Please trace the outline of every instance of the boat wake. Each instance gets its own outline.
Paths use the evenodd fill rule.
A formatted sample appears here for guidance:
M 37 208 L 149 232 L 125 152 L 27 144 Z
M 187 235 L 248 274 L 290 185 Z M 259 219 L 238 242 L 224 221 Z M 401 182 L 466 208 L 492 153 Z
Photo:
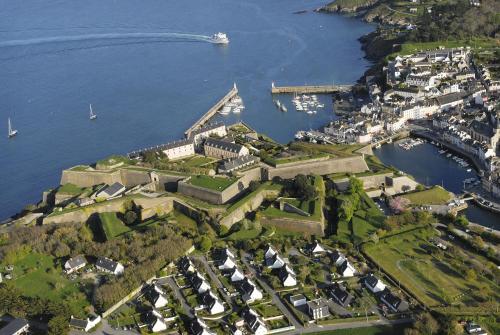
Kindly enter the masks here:
M 210 36 L 194 34 L 157 32 L 153 32 L 149 33 L 102 33 L 96 34 L 74 35 L 34 38 L 30 39 L 12 40 L 4 41 L 0 42 L 0 48 L 5 47 L 27 46 L 36 45 L 58 43 L 76 42 L 85 41 L 115 40 L 138 39 L 147 39 L 156 40 L 160 39 L 163 41 L 194 41 L 214 43 L 212 38 Z

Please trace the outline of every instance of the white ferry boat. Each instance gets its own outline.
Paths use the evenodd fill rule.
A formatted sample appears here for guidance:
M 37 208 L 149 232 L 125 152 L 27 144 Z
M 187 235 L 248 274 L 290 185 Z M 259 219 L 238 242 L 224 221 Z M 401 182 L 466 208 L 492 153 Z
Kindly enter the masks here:
M 221 32 L 219 32 L 211 36 L 211 41 L 217 44 L 228 44 L 229 42 L 229 40 L 226 34 Z

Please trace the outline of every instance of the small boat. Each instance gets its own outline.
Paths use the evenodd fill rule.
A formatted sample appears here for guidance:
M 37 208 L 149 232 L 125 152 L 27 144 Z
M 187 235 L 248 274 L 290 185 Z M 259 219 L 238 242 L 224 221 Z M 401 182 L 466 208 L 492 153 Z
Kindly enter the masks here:
M 311 114 L 309 115 L 313 114 L 313 111 L 310 110 L 306 112 L 308 113 L 306 114 Z
M 90 116 L 89 115 L 90 120 L 95 120 L 97 117 L 98 116 L 94 113 L 93 112 L 91 104 L 89 104 Z
M 279 108 L 281 108 L 281 102 L 278 100 L 276 100 L 274 101 L 276 106 Z
M 282 110 L 280 111 L 287 112 L 287 109 L 285 105 L 283 103 L 280 108 Z
M 11 138 L 17 135 L 18 131 L 12 128 L 11 121 L 9 117 L 8 119 L 8 138 Z
M 377 149 L 381 147 L 381 145 L 379 142 L 376 146 L 375 144 L 375 148 Z
M 233 113 L 238 114 L 242 111 L 241 110 L 239 107 L 237 107 L 233 109 Z
M 230 106 L 226 106 L 222 108 L 223 109 L 219 111 L 219 114 L 223 115 L 227 115 L 231 112 L 231 108 Z
M 216 44 L 227 44 L 229 43 L 229 39 L 225 33 L 219 32 L 211 36 L 211 41 Z
M 473 169 L 469 168 L 466 170 L 468 173 L 472 172 L 472 170 Z

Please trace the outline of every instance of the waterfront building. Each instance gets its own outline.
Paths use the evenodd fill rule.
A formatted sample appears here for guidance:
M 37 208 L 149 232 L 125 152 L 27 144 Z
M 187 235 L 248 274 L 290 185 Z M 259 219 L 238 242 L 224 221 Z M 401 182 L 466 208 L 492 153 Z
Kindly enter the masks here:
M 222 159 L 235 158 L 243 156 L 249 155 L 249 150 L 244 146 L 234 143 L 213 138 L 207 138 L 204 143 L 204 151 L 206 156 Z
M 202 144 L 203 140 L 211 136 L 215 136 L 219 138 L 223 138 L 227 136 L 227 129 L 225 125 L 220 122 L 212 123 L 204 126 L 192 132 L 190 137 L 193 141 L 195 146 L 197 147 Z
M 168 143 L 160 146 L 160 151 L 166 155 L 169 160 L 174 160 L 183 158 L 191 156 L 195 154 L 194 142 L 193 139 L 184 139 L 186 140 L 181 140 Z

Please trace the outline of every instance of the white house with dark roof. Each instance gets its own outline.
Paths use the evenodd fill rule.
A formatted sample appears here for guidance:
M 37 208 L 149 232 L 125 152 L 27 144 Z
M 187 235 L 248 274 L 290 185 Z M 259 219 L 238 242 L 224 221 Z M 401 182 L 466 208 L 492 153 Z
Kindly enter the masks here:
M 356 271 L 354 267 L 350 263 L 348 260 L 344 260 L 344 262 L 339 266 L 338 270 L 339 274 L 343 277 L 352 277 L 355 275 Z
M 380 296 L 381 301 L 385 303 L 389 308 L 392 312 L 403 312 L 407 311 L 409 307 L 408 303 L 390 292 L 389 288 L 385 288 Z
M 260 158 L 252 155 L 244 155 L 246 156 L 242 156 L 235 158 L 230 158 L 223 160 L 218 168 L 219 173 L 227 173 L 258 163 L 260 160 Z
M 154 308 L 161 308 L 167 305 L 168 301 L 167 297 L 163 289 L 154 284 L 150 285 L 146 293 L 146 296 L 148 300 Z
M 330 255 L 331 259 L 335 266 L 340 266 L 346 259 L 346 257 L 338 250 L 334 250 Z
M 353 298 L 353 297 L 347 290 L 344 286 L 338 283 L 334 283 L 332 286 L 327 289 L 328 294 L 335 300 L 335 302 L 344 307 L 345 307 L 349 306 Z
M 264 258 L 266 259 L 271 257 L 275 255 L 276 253 L 277 255 L 277 253 L 271 245 L 268 245 L 268 246 L 264 254 Z
M 205 323 L 202 318 L 197 318 L 192 320 L 189 324 L 188 329 L 189 327 L 189 333 L 193 335 L 215 335 L 215 333 L 211 332 L 210 331 L 208 327 Z
M 317 241 L 316 241 L 310 245 L 309 249 L 310 253 L 316 256 L 319 255 L 324 254 L 326 251 L 324 247 Z
M 285 261 L 282 259 L 280 255 L 276 254 L 274 254 L 274 255 L 268 258 L 266 258 L 266 264 L 269 268 L 273 269 L 277 269 L 281 268 L 285 265 Z
M 307 298 L 302 294 L 298 294 L 290 296 L 290 302 L 294 307 L 298 307 L 306 304 L 307 302 Z
M 167 329 L 167 323 L 160 312 L 155 309 L 154 309 L 147 313 L 146 317 L 146 321 L 148 325 L 149 330 L 154 333 L 163 331 Z
M 126 189 L 121 183 L 115 182 L 114 184 L 105 186 L 92 197 L 97 198 L 109 199 L 117 197 L 124 193 Z
M 196 269 L 191 261 L 187 256 L 184 256 L 179 260 L 177 265 L 180 271 L 185 274 L 195 272 Z
M 236 266 L 235 257 L 233 253 L 227 248 L 224 248 L 217 252 L 215 256 L 218 267 L 221 270 L 225 270 L 232 269 Z
M 88 317 L 84 320 L 82 319 L 74 318 L 72 315 L 71 317 L 69 325 L 73 328 L 85 331 L 85 332 L 89 332 L 91 329 L 95 328 L 98 323 L 101 322 L 101 317 L 96 315 L 92 315 L 94 316 Z
M 246 307 L 242 310 L 241 314 L 247 326 L 253 334 L 258 335 L 262 335 L 267 334 L 268 331 L 264 323 L 256 312 L 252 309 L 248 307 Z
M 369 275 L 365 277 L 364 282 L 367 288 L 374 293 L 382 292 L 386 287 L 386 285 L 372 274 L 369 274 Z
M 197 272 L 193 273 L 188 274 L 188 280 L 190 281 L 192 288 L 198 292 L 199 294 L 204 293 L 210 290 L 210 286 L 203 276 Z
M 234 283 L 241 292 L 243 301 L 247 303 L 251 303 L 255 301 L 261 300 L 263 298 L 263 294 L 251 280 L 247 278 L 244 279 L 244 280 Z
M 77 271 L 82 268 L 86 266 L 86 260 L 84 256 L 80 255 L 74 257 L 67 260 L 64 265 L 65 272 L 68 274 Z
M 17 335 L 28 334 L 29 330 L 29 325 L 27 321 L 27 320 L 20 318 L 14 318 L 14 319 L 8 322 L 4 327 L 0 328 L 0 335 Z
M 204 306 L 211 316 L 212 315 L 218 314 L 224 312 L 224 307 L 223 305 L 215 295 L 209 290 L 201 294 L 200 298 Z
M 201 144 L 203 140 L 213 135 L 214 135 L 220 138 L 223 138 L 227 136 L 227 129 L 224 123 L 219 122 L 217 123 L 212 123 L 204 126 L 196 130 L 191 133 L 191 138 L 194 142 L 194 145 L 197 146 Z
M 290 287 L 295 286 L 297 285 L 297 281 L 294 274 L 293 270 L 286 265 L 282 267 L 281 267 L 278 273 L 278 276 L 281 282 L 284 287 Z
M 117 262 L 105 257 L 100 257 L 97 261 L 95 265 L 98 270 L 104 272 L 112 274 L 117 275 L 123 274 L 124 270 L 124 266 L 121 263 Z
M 235 282 L 240 281 L 244 279 L 245 279 L 245 277 L 243 273 L 236 267 L 235 267 L 231 269 L 229 273 L 230 274 L 230 278 L 231 282 Z
M 174 160 L 192 156 L 195 154 L 194 142 L 193 139 L 186 139 L 172 142 L 162 145 L 159 149 L 166 155 L 169 160 Z

